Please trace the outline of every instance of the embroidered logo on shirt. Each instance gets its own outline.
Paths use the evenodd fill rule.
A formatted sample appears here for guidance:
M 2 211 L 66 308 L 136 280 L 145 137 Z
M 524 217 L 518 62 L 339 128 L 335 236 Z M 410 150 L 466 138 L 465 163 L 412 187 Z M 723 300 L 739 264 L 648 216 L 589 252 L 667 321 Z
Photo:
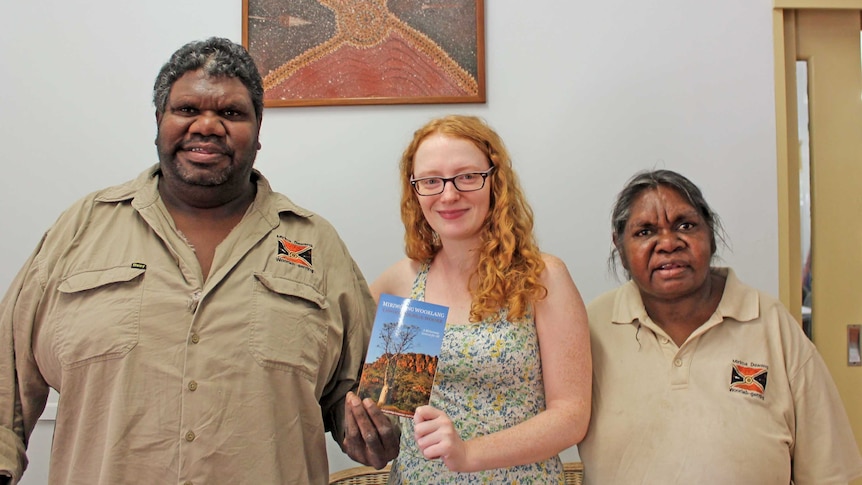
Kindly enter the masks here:
M 143 263 L 136 262 L 131 264 L 131 268 L 145 270 L 147 266 Z
M 312 252 L 313 246 L 309 244 L 305 244 L 292 241 L 278 235 L 278 249 L 277 260 L 293 264 L 313 271 L 312 256 Z
M 762 364 L 750 363 L 738 360 L 733 360 L 732 365 L 730 384 L 730 391 L 741 393 L 763 400 L 767 384 L 768 366 Z

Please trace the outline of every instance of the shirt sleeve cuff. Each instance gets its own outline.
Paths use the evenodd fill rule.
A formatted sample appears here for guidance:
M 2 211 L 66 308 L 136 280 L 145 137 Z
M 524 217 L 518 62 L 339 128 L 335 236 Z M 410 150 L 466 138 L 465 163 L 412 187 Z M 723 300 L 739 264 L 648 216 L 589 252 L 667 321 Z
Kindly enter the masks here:
M 27 460 L 23 443 L 17 434 L 6 428 L 0 427 L 0 479 L 4 475 L 11 477 L 10 483 L 19 480 L 26 466 Z

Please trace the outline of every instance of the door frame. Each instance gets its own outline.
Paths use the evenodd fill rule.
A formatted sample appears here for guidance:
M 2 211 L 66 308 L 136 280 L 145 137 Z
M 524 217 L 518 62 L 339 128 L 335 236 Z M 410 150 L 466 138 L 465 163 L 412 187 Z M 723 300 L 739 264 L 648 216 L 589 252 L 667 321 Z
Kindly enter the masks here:
M 862 0 L 773 0 L 773 17 L 777 158 L 779 290 L 779 299 L 800 323 L 802 322 L 802 259 L 800 238 L 799 161 L 797 125 L 798 121 L 797 112 L 795 70 L 795 11 L 805 9 L 829 10 L 833 9 L 862 10 Z

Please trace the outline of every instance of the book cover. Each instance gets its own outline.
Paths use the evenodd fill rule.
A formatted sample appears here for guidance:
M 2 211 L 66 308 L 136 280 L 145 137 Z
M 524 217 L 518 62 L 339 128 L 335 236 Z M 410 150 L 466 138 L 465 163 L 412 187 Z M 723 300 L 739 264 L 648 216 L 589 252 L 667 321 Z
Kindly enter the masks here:
M 375 400 L 382 411 L 389 414 L 412 417 L 417 406 L 428 404 L 435 375 L 448 311 L 448 307 L 413 299 L 381 294 L 379 300 L 367 355 L 363 368 L 358 391 L 360 398 L 370 398 Z

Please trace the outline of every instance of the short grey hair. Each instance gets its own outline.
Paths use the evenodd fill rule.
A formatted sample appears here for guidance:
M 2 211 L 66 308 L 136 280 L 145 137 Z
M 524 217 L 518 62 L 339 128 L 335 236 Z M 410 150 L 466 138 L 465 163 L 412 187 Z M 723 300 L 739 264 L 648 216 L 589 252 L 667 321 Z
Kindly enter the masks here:
M 617 262 L 621 263 L 627 277 L 631 276 L 626 262 L 617 245 L 621 240 L 630 217 L 633 203 L 642 192 L 662 186 L 674 190 L 687 200 L 691 206 L 695 208 L 705 221 L 710 232 L 711 256 L 715 255 L 717 249 L 716 238 L 726 245 L 725 233 L 719 217 L 709 206 L 699 188 L 687 178 L 677 172 L 661 169 L 663 170 L 647 170 L 641 171 L 632 176 L 618 195 L 611 215 L 613 243 L 608 263 L 609 269 L 613 272 L 617 267 Z
M 188 72 L 202 69 L 208 76 L 238 78 L 249 91 L 258 123 L 262 120 L 264 91 L 260 74 L 251 56 L 243 46 L 225 38 L 212 37 L 205 40 L 190 42 L 174 52 L 168 62 L 163 65 L 155 80 L 153 97 L 153 101 L 158 113 L 164 113 L 172 86 L 181 77 Z

